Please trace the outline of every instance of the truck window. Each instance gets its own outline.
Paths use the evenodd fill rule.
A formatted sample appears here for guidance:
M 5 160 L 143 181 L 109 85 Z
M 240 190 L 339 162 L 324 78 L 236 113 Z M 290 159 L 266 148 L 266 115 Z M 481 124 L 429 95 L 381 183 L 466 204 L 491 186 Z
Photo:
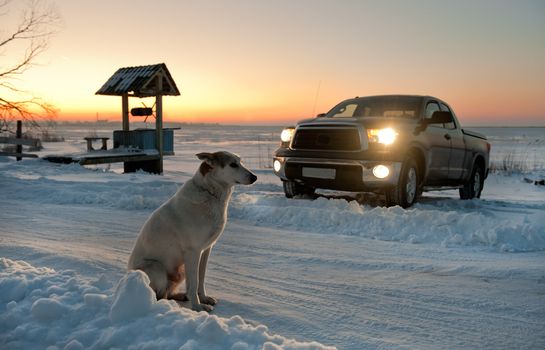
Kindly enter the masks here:
M 429 117 L 430 119 L 435 111 L 440 111 L 440 108 L 438 103 L 436 102 L 429 102 L 426 106 L 425 114 L 425 118 L 429 119 Z
M 332 117 L 337 118 L 349 118 L 354 116 L 355 109 L 359 106 L 355 103 L 351 103 L 353 104 L 348 104 L 338 109 Z
M 455 123 L 453 122 L 449 123 L 447 123 L 443 124 L 444 128 L 449 129 L 455 129 L 456 127 Z M 447 111 L 452 113 L 452 112 L 448 106 L 443 103 L 441 103 L 440 106 L 442 111 Z
M 376 96 L 372 97 L 358 98 L 350 100 L 344 101 L 336 106 L 327 113 L 325 117 L 332 118 L 347 118 L 351 117 L 362 118 L 368 117 L 379 118 L 399 118 L 414 119 L 420 115 L 420 107 L 422 102 L 422 98 L 418 96 Z

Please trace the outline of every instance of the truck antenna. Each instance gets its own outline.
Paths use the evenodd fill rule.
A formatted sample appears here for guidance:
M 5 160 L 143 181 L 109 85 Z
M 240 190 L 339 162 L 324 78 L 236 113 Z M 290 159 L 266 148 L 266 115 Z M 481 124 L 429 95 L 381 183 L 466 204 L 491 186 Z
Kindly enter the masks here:
M 313 108 L 312 115 L 313 118 L 316 114 L 316 107 L 320 91 L 321 85 L 321 80 L 319 80 L 315 96 Z

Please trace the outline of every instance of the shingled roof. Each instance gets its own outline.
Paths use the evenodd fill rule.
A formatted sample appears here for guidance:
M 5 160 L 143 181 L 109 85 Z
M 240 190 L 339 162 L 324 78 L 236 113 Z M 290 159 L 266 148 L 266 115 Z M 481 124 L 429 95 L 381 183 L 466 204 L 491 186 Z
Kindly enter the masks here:
M 157 81 L 156 77 L 159 75 L 163 76 L 161 95 L 170 95 L 172 96 L 181 95 L 172 77 L 165 64 L 161 63 L 162 64 L 121 68 L 116 71 L 108 80 L 96 93 L 99 95 L 113 95 L 120 96 L 126 94 L 137 97 L 149 97 L 157 95 Z

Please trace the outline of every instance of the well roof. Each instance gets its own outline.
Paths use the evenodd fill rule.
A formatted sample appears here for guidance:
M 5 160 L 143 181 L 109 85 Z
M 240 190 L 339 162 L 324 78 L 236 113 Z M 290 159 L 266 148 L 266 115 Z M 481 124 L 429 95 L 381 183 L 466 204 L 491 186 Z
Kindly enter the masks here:
M 124 94 L 129 94 L 130 96 L 143 97 L 157 96 L 157 81 L 156 77 L 160 74 L 163 78 L 160 95 L 181 95 L 172 77 L 165 64 L 161 63 L 162 64 L 119 68 L 96 93 L 99 95 L 115 95 L 120 96 Z

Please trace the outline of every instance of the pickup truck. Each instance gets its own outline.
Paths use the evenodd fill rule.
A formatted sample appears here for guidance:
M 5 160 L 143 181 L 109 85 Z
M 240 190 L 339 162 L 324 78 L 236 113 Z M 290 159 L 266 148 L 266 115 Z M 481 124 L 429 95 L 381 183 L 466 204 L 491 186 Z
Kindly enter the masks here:
M 314 195 L 316 189 L 325 189 L 355 192 L 372 192 L 384 194 L 387 206 L 398 205 L 405 208 L 412 206 L 424 191 L 448 189 L 459 189 L 460 199 L 479 198 L 488 173 L 490 145 L 484 135 L 461 128 L 452 108 L 442 100 L 429 96 L 399 95 L 385 95 L 381 96 L 357 97 L 343 101 L 329 111 L 314 118 L 301 121 L 295 126 L 284 129 L 281 134 L 281 146 L 274 152 L 273 167 L 276 175 L 280 177 L 286 197 L 290 198 L 300 195 Z

